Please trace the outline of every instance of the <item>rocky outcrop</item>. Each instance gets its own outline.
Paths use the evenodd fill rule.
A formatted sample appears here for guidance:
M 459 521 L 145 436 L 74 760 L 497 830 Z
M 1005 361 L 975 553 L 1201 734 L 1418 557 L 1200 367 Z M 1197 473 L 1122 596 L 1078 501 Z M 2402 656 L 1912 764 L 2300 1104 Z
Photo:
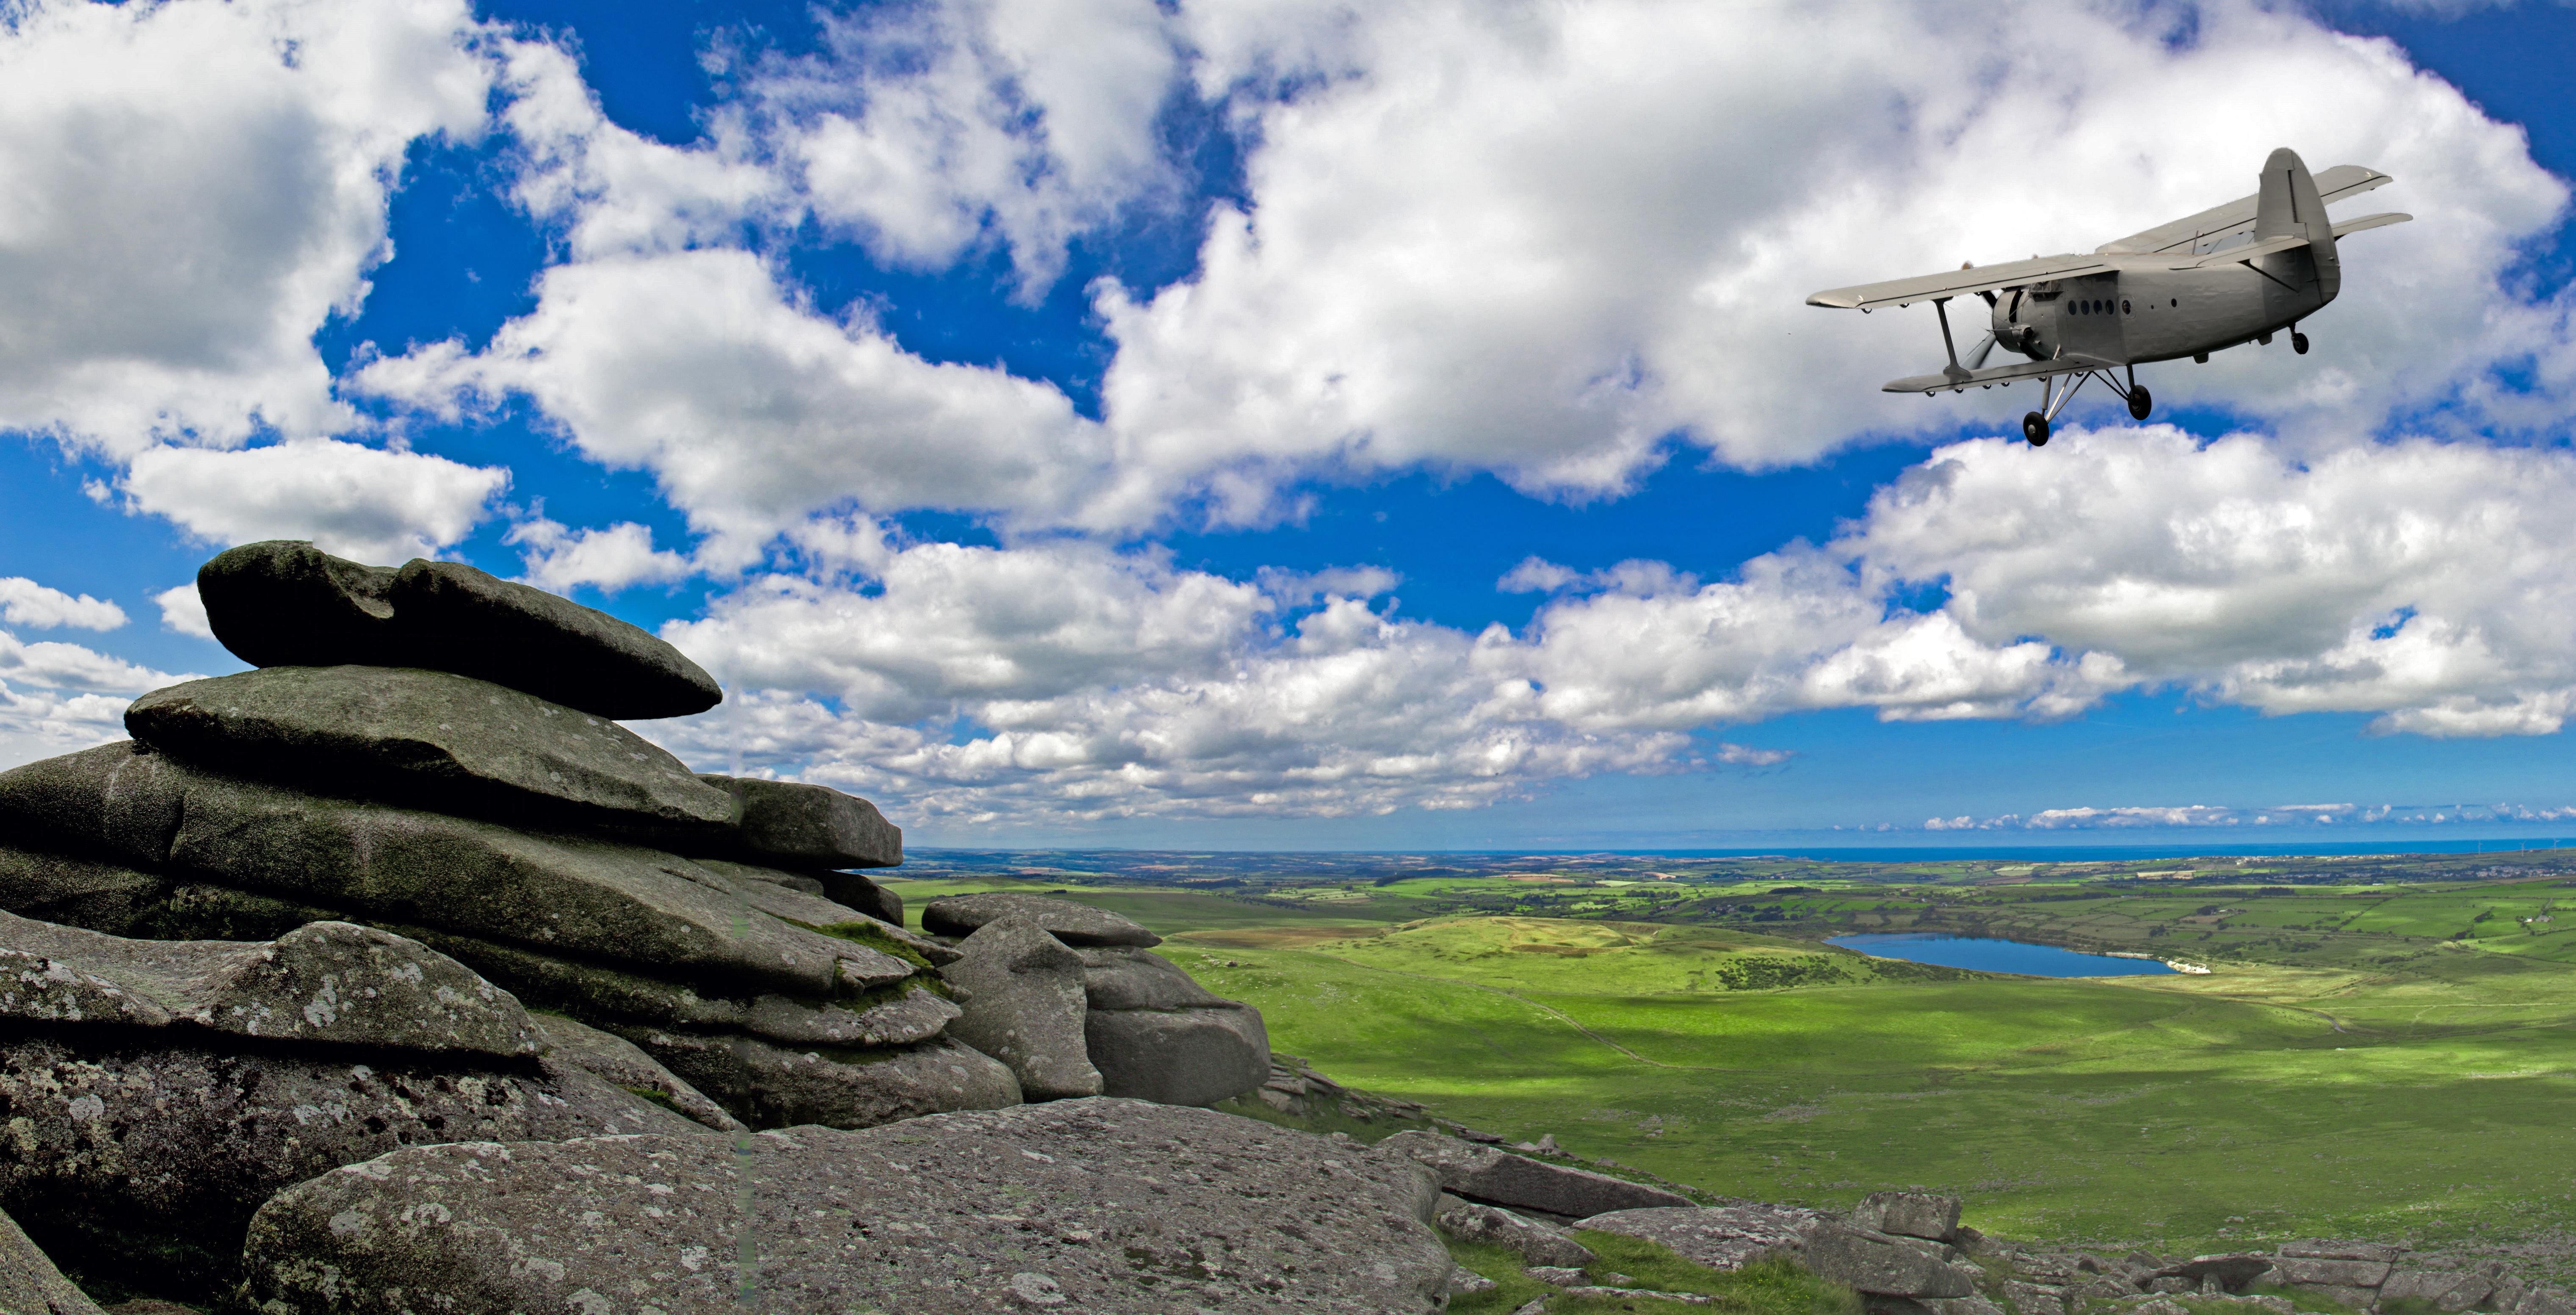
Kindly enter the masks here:
M 1000 1310 L 1426 1312 L 1440 1308 L 1452 1263 L 1428 1223 L 1435 1191 L 1420 1170 L 1331 1140 L 1206 1111 L 1097 1098 L 932 1117 L 858 1132 L 803 1127 L 755 1135 L 739 1146 L 716 1139 L 640 1137 L 548 1144 L 469 1144 L 405 1149 L 294 1187 L 259 1212 L 245 1250 L 246 1297 L 273 1315 L 405 1309 L 530 1310 L 707 1315 L 741 1310 L 892 1311 L 929 1315 Z
M 1687 1207 L 1696 1204 L 1675 1193 L 1589 1171 L 1542 1161 L 1431 1132 L 1409 1130 L 1392 1135 L 1378 1144 L 1378 1153 L 1405 1156 L 1435 1173 L 1442 1189 L 1463 1198 L 1489 1204 L 1542 1211 L 1554 1215 L 1577 1219 L 1618 1211 L 1657 1207 Z
M 1162 939 L 1135 922 L 1116 913 L 1043 896 L 996 892 L 950 897 L 933 901 L 923 909 L 922 924 L 927 932 L 962 937 L 999 918 L 1016 915 L 1037 923 L 1041 928 L 1071 947 L 1116 946 L 1151 947 Z

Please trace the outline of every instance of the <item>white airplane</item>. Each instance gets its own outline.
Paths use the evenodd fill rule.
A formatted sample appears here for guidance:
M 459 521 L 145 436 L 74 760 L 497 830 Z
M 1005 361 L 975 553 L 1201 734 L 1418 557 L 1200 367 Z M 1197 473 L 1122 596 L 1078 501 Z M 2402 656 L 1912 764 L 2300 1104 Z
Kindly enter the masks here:
M 2143 422 L 2152 411 L 2152 395 L 2135 381 L 2134 365 L 2188 357 L 2205 364 L 2210 353 L 2250 341 L 2267 345 L 2286 327 L 2295 351 L 2304 355 L 2310 346 L 2298 323 L 2334 299 L 2341 284 L 2337 240 L 2349 233 L 2410 220 L 2408 214 L 2384 213 L 2333 223 L 2325 206 L 2391 182 L 2390 176 L 2357 165 L 2336 166 L 2313 178 L 2295 152 L 2281 147 L 2265 162 L 2256 194 L 2102 245 L 2093 253 L 2052 256 L 1828 291 L 1809 296 L 1808 305 L 1863 310 L 1928 300 L 1935 304 L 1950 361 L 1941 373 L 1891 381 L 1882 391 L 1934 394 L 2037 378 L 2043 385 L 2042 405 L 2024 416 L 2024 435 L 2033 448 L 2046 445 L 2053 421 L 2084 382 L 2095 377 L 2127 402 L 2132 418 Z M 1946 315 L 1946 301 L 1972 292 L 1991 306 L 1991 332 L 1961 365 Z M 2030 359 L 2010 365 L 1982 368 L 1998 344 Z

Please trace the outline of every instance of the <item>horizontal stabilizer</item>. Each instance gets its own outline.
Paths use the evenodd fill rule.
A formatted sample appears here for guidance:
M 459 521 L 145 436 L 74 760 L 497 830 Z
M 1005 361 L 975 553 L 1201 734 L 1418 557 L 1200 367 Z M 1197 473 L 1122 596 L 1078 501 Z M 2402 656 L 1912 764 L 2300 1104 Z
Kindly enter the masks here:
M 1990 265 L 1815 293 L 1806 299 L 1807 304 L 1821 307 L 1871 309 L 1887 305 L 1958 296 L 1998 288 L 2018 286 L 2049 279 L 2107 271 L 2115 266 L 2097 255 L 2070 254 Z
M 2350 233 L 2411 221 L 2412 216 L 2404 213 L 2385 212 L 2339 222 L 2333 225 L 2333 234 L 2338 239 Z
M 2170 268 L 2187 269 L 2215 266 L 2246 261 L 2278 252 L 2310 246 L 2310 239 L 2303 233 L 2270 238 L 2265 240 L 2226 248 L 2212 254 L 2194 257 L 2187 253 Z
M 1932 394 L 1947 391 L 1960 391 L 1968 387 L 1987 387 L 2017 381 L 2114 368 L 2110 362 L 2070 353 L 2047 361 L 2025 361 L 2010 365 L 1968 372 L 1956 377 L 1945 374 L 1934 374 L 1890 381 L 1882 386 L 1883 392 Z
M 2212 243 L 2250 230 L 2256 222 L 2259 193 L 2107 243 L 2097 249 L 2097 253 L 2205 253 Z M 2343 164 L 2316 174 L 2313 179 L 2322 203 L 2328 205 L 2394 181 L 2389 175 L 2361 166 Z

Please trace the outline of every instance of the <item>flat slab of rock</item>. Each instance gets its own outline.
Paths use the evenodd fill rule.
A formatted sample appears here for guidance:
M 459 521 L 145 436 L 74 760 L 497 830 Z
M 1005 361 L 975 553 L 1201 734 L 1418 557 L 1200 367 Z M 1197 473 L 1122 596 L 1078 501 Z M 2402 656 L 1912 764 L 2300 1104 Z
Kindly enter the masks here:
M 740 818 L 734 837 L 745 857 L 754 862 L 818 869 L 892 867 L 902 863 L 902 833 L 871 802 L 824 786 L 707 773 L 698 779 L 712 788 L 724 790 L 738 803 Z
M 464 564 L 416 559 L 398 570 L 346 561 L 297 541 L 271 541 L 232 548 L 201 567 L 197 586 L 218 641 L 253 666 L 332 666 L 348 664 L 430 668 L 485 679 L 603 717 L 638 720 L 685 715 L 716 706 L 722 690 L 712 677 L 667 643 L 624 621 L 536 588 L 507 582 Z
M 331 794 L 371 796 L 444 811 L 561 826 L 628 825 L 676 831 L 716 831 L 733 823 L 738 807 L 733 796 L 698 779 L 679 759 L 609 719 L 488 681 L 441 671 L 367 666 L 275 667 L 185 683 L 148 693 L 128 707 L 124 723 L 136 740 L 195 762 L 256 779 L 298 784 Z
M 1025 918 L 1007 915 L 987 923 L 956 946 L 962 959 L 939 970 L 948 985 L 964 988 L 966 1003 L 948 1034 L 1011 1068 L 1028 1100 L 1102 1095 L 1104 1078 L 1088 1057 L 1085 1036 L 1084 961 L 1077 953 Z
M 1009 1067 L 944 1035 L 914 1046 L 873 1050 L 785 1048 L 748 1036 L 611 1027 L 753 1127 L 777 1127 L 811 1124 L 840 1128 L 862 1128 L 951 1111 L 1000 1109 L 1022 1103 L 1024 1095 Z
M 746 1131 L 745 1125 L 628 1041 L 561 1016 L 540 1014 L 531 1016 L 547 1046 L 546 1057 L 554 1063 L 586 1072 L 632 1094 L 659 1093 L 660 1102 L 688 1118 L 720 1132 Z
M 1869 1294 L 1931 1299 L 1964 1298 L 1975 1295 L 1982 1271 L 1941 1244 L 1861 1230 L 1822 1220 L 1806 1230 L 1804 1262 L 1814 1273 Z
M 1498 1207 L 1483 1205 L 1442 1193 L 1435 1219 L 1437 1226 L 1453 1237 L 1507 1248 L 1522 1256 L 1527 1265 L 1583 1268 L 1597 1257 L 1587 1248 L 1557 1230 Z
M 604 841 L 542 836 L 472 819 L 313 796 L 199 769 L 131 742 L 118 742 L 0 772 L 0 819 L 131 865 L 392 919 L 617 962 L 651 963 L 659 974 L 822 998 L 904 980 L 916 965 L 863 943 L 794 925 L 746 905 L 752 899 L 812 898 L 779 887 L 751 896 L 721 875 L 666 852 Z
M 1584 1218 L 1580 1228 L 1615 1233 L 1657 1242 L 1692 1262 L 1720 1270 L 1733 1270 L 1764 1259 L 1801 1259 L 1805 1249 L 1805 1232 L 1821 1220 L 1816 1211 L 1768 1204 L 1731 1207 L 1657 1207 L 1618 1210 Z
M 197 1029 L 268 1040 L 478 1053 L 508 1060 L 535 1056 L 544 1043 L 519 1001 L 444 954 L 389 932 L 342 922 L 315 922 L 268 942 L 134 940 L 0 914 L 0 1017 L 22 1022 Z
M 899 921 L 889 920 L 822 894 L 810 893 L 792 880 L 793 874 L 717 859 L 696 860 L 696 869 L 727 879 L 731 889 L 752 907 L 796 925 L 889 940 L 933 966 L 955 962 L 960 955 L 952 946 L 904 928 Z
M 1380 1154 L 1401 1154 L 1434 1171 L 1443 1189 L 1463 1197 L 1509 1207 L 1526 1207 L 1576 1219 L 1617 1211 L 1661 1207 L 1696 1207 L 1696 1203 L 1674 1193 L 1588 1171 L 1526 1158 L 1499 1149 L 1425 1131 L 1409 1130 L 1385 1138 L 1376 1148 Z
M 1013 915 L 1027 918 L 1069 946 L 1153 946 L 1162 939 L 1123 915 L 1064 900 L 1010 892 L 992 892 L 946 897 L 926 904 L 922 917 L 923 930 L 939 935 L 966 936 L 996 918 Z
M 1084 1041 L 1089 1059 L 1102 1075 L 1105 1093 L 1178 1105 L 1207 1105 L 1254 1090 L 1269 1076 L 1269 1042 L 1260 1013 L 1248 1006 L 1227 1001 L 1219 1006 L 1170 1010 L 1088 1010 L 1084 1016 Z
M 2319 1258 L 2282 1255 L 2274 1258 L 2272 1264 L 2280 1281 L 2294 1284 L 2376 1288 L 2386 1282 L 2394 1267 L 2387 1261 Z
M 1210 1112 L 1095 1098 L 925 1119 L 856 1133 L 805 1127 L 751 1137 L 740 1150 L 723 1139 L 617 1138 L 556 1145 L 469 1144 L 410 1148 L 284 1191 L 258 1215 L 244 1253 L 250 1300 L 279 1315 L 383 1309 L 393 1288 L 411 1309 L 568 1311 L 631 1315 L 647 1304 L 670 1315 L 735 1315 L 747 1294 L 764 1310 L 960 1315 L 1018 1309 L 1157 1315 L 1317 1312 L 1394 1315 L 1437 1310 L 1453 1264 L 1426 1221 L 1431 1195 L 1418 1173 L 1323 1138 Z
M 545 1065 L 515 1069 L 461 1067 L 450 1057 L 356 1062 L 347 1058 L 49 1038 L 21 1037 L 0 1045 L 0 1096 L 13 1120 L 9 1155 L 0 1158 L 0 1201 L 61 1264 L 82 1270 L 158 1276 L 198 1258 L 221 1262 L 237 1254 L 242 1230 L 261 1203 L 283 1187 L 406 1145 L 466 1138 L 541 1140 L 636 1132 L 698 1135 L 722 1146 L 727 1139 L 576 1068 Z M 168 1294 L 210 1291 L 218 1275 L 173 1272 Z

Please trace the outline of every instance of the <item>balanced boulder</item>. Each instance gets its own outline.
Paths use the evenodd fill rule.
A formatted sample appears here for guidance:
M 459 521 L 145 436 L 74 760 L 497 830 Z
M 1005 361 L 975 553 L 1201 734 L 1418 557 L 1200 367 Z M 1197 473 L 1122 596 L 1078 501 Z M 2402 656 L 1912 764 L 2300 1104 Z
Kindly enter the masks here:
M 1012 1068 L 1026 1097 L 1039 1100 L 1099 1095 L 1103 1088 L 1102 1074 L 1086 1056 L 1084 958 L 1024 917 L 1008 916 L 986 923 L 956 947 L 962 959 L 940 970 L 951 987 L 965 987 L 967 1003 L 949 1033 Z
M 706 672 L 663 641 L 628 623 L 539 589 L 503 581 L 464 564 L 416 559 L 398 570 L 346 561 L 294 540 L 239 546 L 210 560 L 199 572 L 198 589 L 214 634 L 228 649 L 255 666 L 333 666 L 420 667 L 477 677 L 603 717 L 641 719 L 688 715 L 717 705 L 722 689 Z
M 490 682 L 439 671 L 339 666 L 269 668 L 171 686 L 136 699 L 124 717 L 129 732 L 143 744 L 219 770 L 273 781 L 292 781 L 327 793 L 396 800 L 411 806 L 554 826 L 625 825 L 676 832 L 718 832 L 732 823 L 739 808 L 731 795 L 700 780 L 672 755 L 612 721 Z
M 1223 1114 L 1096 1098 L 929 1118 L 855 1133 L 800 1127 L 745 1139 L 637 1137 L 548 1145 L 470 1144 L 409 1148 L 283 1191 L 258 1214 L 243 1254 L 248 1301 L 273 1315 L 393 1309 L 416 1309 L 634 1312 L 647 1305 L 671 1315 L 727 1315 L 745 1308 L 949 1315 L 1016 1309 L 1077 1311 L 1342 1312 L 1391 1315 L 1440 1309 L 1453 1263 L 1428 1223 L 1433 1193 L 1420 1171 L 1331 1140 Z
M 922 924 L 925 931 L 950 936 L 966 937 L 990 921 L 1014 914 L 1026 918 L 1068 946 L 1153 946 L 1162 939 L 1123 915 L 1064 900 L 1007 891 L 946 897 L 932 902 L 923 909 Z

